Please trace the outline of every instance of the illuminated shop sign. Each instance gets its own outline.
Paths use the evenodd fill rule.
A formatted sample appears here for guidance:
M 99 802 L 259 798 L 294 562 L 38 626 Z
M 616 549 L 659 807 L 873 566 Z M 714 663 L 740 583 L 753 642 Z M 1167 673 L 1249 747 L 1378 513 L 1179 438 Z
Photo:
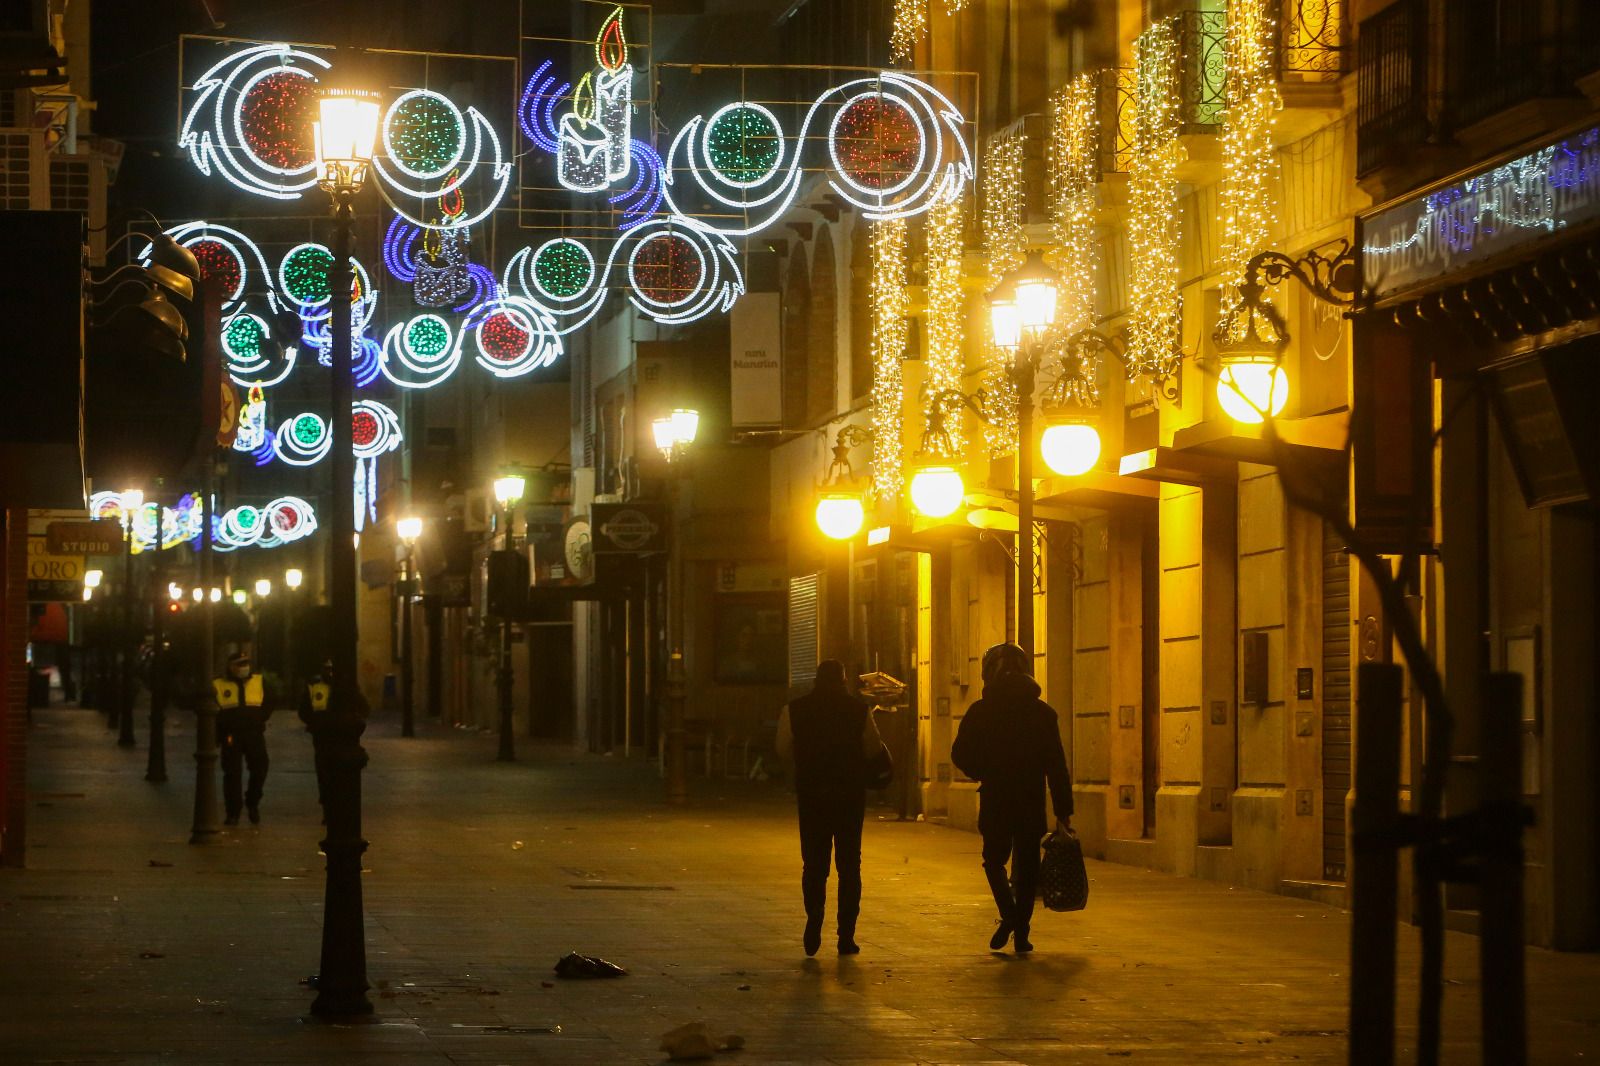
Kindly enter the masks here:
M 1600 127 L 1595 127 L 1364 218 L 1363 273 L 1368 292 L 1379 298 L 1455 273 L 1522 247 L 1540 238 L 1600 218 Z

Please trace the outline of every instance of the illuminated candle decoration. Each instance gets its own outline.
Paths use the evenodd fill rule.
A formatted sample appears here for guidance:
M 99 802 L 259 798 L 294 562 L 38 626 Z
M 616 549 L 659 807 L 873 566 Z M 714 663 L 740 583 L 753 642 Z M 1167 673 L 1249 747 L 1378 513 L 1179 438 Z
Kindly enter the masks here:
M 463 226 L 426 231 L 422 252 L 415 260 L 412 288 L 413 298 L 418 306 L 429 308 L 454 308 L 473 292 L 474 284 L 468 261 L 469 230 Z
M 178 143 L 203 175 L 219 175 L 243 191 L 268 198 L 293 200 L 315 184 L 315 161 L 312 148 L 312 124 L 316 118 L 319 79 L 331 67 L 327 59 L 287 44 L 265 44 L 246 47 L 222 59 L 196 80 L 193 97 L 183 121 Z
M 1164 21 L 1149 28 L 1135 40 L 1136 96 L 1136 135 L 1130 162 L 1128 229 L 1130 253 L 1127 365 L 1130 377 L 1140 376 L 1159 384 L 1177 372 L 1182 356 L 1179 338 L 1181 316 L 1178 267 L 1177 169 L 1185 154 L 1178 140 L 1181 97 L 1178 64 L 1179 45 L 1175 26 Z
M 586 73 L 580 80 L 573 94 L 573 109 L 562 116 L 559 125 L 557 160 L 557 179 L 564 188 L 579 192 L 597 192 L 608 187 L 611 167 L 609 157 L 612 141 L 607 132 L 594 118 L 595 100 L 591 74 Z
M 275 453 L 273 440 L 266 427 L 267 407 L 262 388 L 254 385 L 248 392 L 246 402 L 240 406 L 237 431 L 232 446 L 235 451 L 251 454 L 257 466 L 264 465 L 272 459 Z
M 878 221 L 871 226 L 872 257 L 871 294 L 872 305 L 871 356 L 873 375 L 871 394 L 873 429 L 872 490 L 878 498 L 895 498 L 903 488 L 903 407 L 904 397 L 903 360 L 908 331 L 909 299 L 905 288 L 907 227 L 903 219 Z
M 669 209 L 730 237 L 751 235 L 777 222 L 794 202 L 808 170 L 825 169 L 831 192 L 872 220 L 913 216 L 960 197 L 973 172 L 961 114 L 944 95 L 927 83 L 904 74 L 887 71 L 878 77 L 852 80 L 825 91 L 810 106 L 791 138 L 770 111 L 746 102 L 717 110 L 710 120 L 696 115 L 676 134 L 667 156 L 663 190 Z M 703 196 L 713 202 L 715 217 L 698 218 L 690 197 Z
M 619 7 L 614 9 L 605 21 L 597 38 L 595 52 L 599 69 L 595 77 L 593 111 L 595 120 L 607 138 L 606 158 L 608 184 L 623 180 L 630 170 L 632 134 L 632 96 L 634 69 L 627 61 L 627 46 L 622 20 L 623 10 Z
M 465 262 L 457 275 L 451 267 L 441 267 L 434 281 L 419 282 L 419 278 L 431 272 L 426 263 L 428 231 L 396 215 L 387 229 L 382 251 L 385 268 L 396 280 L 413 286 L 413 295 L 420 304 L 422 299 L 436 299 L 443 295 L 433 290 L 434 283 L 455 287 L 462 294 L 450 304 L 423 305 L 449 309 L 461 313 L 469 313 L 494 295 L 496 283 L 493 273 L 484 264 Z M 470 231 L 460 230 L 460 246 L 464 253 Z M 438 247 L 438 258 L 447 258 L 446 245 L 442 242 Z M 444 241 L 451 230 L 433 231 Z

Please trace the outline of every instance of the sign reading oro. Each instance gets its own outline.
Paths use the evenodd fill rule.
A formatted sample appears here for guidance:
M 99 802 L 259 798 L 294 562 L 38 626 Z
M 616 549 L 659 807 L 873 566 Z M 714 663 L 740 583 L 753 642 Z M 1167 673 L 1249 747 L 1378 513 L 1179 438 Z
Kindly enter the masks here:
M 40 602 L 75 600 L 80 598 L 85 566 L 84 555 L 59 555 L 51 553 L 45 537 L 30 537 L 28 541 L 27 560 L 27 593 L 29 601 Z

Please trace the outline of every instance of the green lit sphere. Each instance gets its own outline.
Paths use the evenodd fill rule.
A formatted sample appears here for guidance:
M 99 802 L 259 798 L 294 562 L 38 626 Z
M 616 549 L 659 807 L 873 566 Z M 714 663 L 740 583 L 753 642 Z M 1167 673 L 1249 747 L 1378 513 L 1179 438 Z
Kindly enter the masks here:
M 456 162 L 462 152 L 465 132 L 459 114 L 447 100 L 434 94 L 416 94 L 403 99 L 391 110 L 385 132 L 390 151 L 407 169 L 419 175 L 433 176 L 442 173 Z
M 257 521 L 257 513 L 253 508 L 247 507 L 241 507 L 236 512 L 236 520 L 239 525 L 245 529 L 249 529 L 254 527 Z
M 412 321 L 408 326 L 406 332 L 406 342 L 411 352 L 418 357 L 427 360 L 436 359 L 444 353 L 449 345 L 451 337 L 449 328 L 439 317 L 432 315 L 423 315 Z
M 234 359 L 248 361 L 258 359 L 265 337 L 261 323 L 249 314 L 242 314 L 237 316 L 228 323 L 224 335 L 225 346 Z
M 571 239 L 561 239 L 547 244 L 538 251 L 534 264 L 534 275 L 539 286 L 547 295 L 564 299 L 574 297 L 588 287 L 593 277 L 593 262 L 582 246 Z
M 307 414 L 299 417 L 295 422 L 293 428 L 293 433 L 296 440 L 303 445 L 314 446 L 321 440 L 324 430 L 321 422 L 316 416 Z
M 287 291 L 294 300 L 303 304 L 313 304 L 328 300 L 330 292 L 329 272 L 332 262 L 332 255 L 328 250 L 315 246 L 307 245 L 296 249 L 289 254 L 282 267 L 282 280 Z
M 706 148 L 710 163 L 720 176 L 734 183 L 753 184 L 768 176 L 778 164 L 781 151 L 780 134 L 773 120 L 766 112 L 752 106 L 742 105 L 724 110 L 711 124 L 706 135 Z

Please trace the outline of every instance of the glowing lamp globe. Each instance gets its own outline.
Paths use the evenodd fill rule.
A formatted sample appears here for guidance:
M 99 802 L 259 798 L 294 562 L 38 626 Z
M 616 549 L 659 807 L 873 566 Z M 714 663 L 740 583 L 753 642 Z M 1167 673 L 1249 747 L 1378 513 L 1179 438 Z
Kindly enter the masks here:
M 1271 362 L 1234 362 L 1224 364 L 1219 373 L 1216 394 L 1221 407 L 1230 418 L 1242 424 L 1260 424 L 1269 416 L 1275 416 L 1281 413 L 1287 402 L 1289 391 L 1289 378 L 1282 368 Z
M 525 490 L 526 480 L 522 475 L 508 474 L 495 479 L 493 486 L 494 494 L 497 501 L 501 506 L 513 505 L 521 499 Z
M 918 513 L 931 518 L 942 518 L 954 513 L 961 505 L 965 496 L 965 486 L 960 473 L 951 465 L 925 467 L 917 471 L 911 479 L 910 492 L 912 503 Z
M 199 587 L 195 587 L 191 593 L 192 598 L 194 602 L 199 603 L 203 601 L 205 597 L 205 590 Z
M 668 415 L 652 420 L 653 439 L 657 447 L 670 462 L 696 440 L 700 416 L 698 410 L 680 408 L 674 410 Z
M 284 579 L 285 586 L 291 590 L 296 590 L 301 587 L 303 580 L 303 572 L 298 568 L 289 568 L 285 570 Z
M 270 596 L 272 589 L 272 582 L 266 578 L 260 578 L 255 581 L 254 586 L 255 594 L 259 597 L 266 597 Z
M 243 606 L 247 601 L 247 592 L 243 589 L 235 589 L 232 593 L 232 601 L 237 605 Z
M 997 296 L 991 300 L 990 307 L 992 332 L 995 345 L 1001 349 L 1014 350 L 1020 345 L 1022 329 L 1020 313 L 1014 298 Z
M 320 97 L 318 119 L 313 125 L 317 181 L 328 192 L 354 193 L 360 189 L 366 178 L 380 124 L 380 106 L 377 94 L 354 89 L 329 89 Z
M 850 493 L 830 493 L 823 496 L 818 502 L 815 513 L 816 524 L 823 534 L 832 540 L 846 540 L 856 535 L 864 525 L 865 511 L 863 501 L 859 495 Z
M 1100 435 L 1095 426 L 1081 421 L 1052 425 L 1046 428 L 1041 439 L 1041 453 L 1046 464 L 1055 474 L 1068 477 L 1080 476 L 1093 468 L 1099 460 L 1102 447 Z
M 405 543 L 409 545 L 415 542 L 421 535 L 423 523 L 421 517 L 409 516 L 398 520 L 396 526 L 398 537 Z
M 222 589 L 219 587 L 212 587 L 209 591 L 209 598 L 211 603 L 219 603 L 222 599 Z
M 103 571 L 98 569 L 90 569 L 85 571 L 83 579 L 84 586 L 91 589 L 100 587 L 103 580 Z

